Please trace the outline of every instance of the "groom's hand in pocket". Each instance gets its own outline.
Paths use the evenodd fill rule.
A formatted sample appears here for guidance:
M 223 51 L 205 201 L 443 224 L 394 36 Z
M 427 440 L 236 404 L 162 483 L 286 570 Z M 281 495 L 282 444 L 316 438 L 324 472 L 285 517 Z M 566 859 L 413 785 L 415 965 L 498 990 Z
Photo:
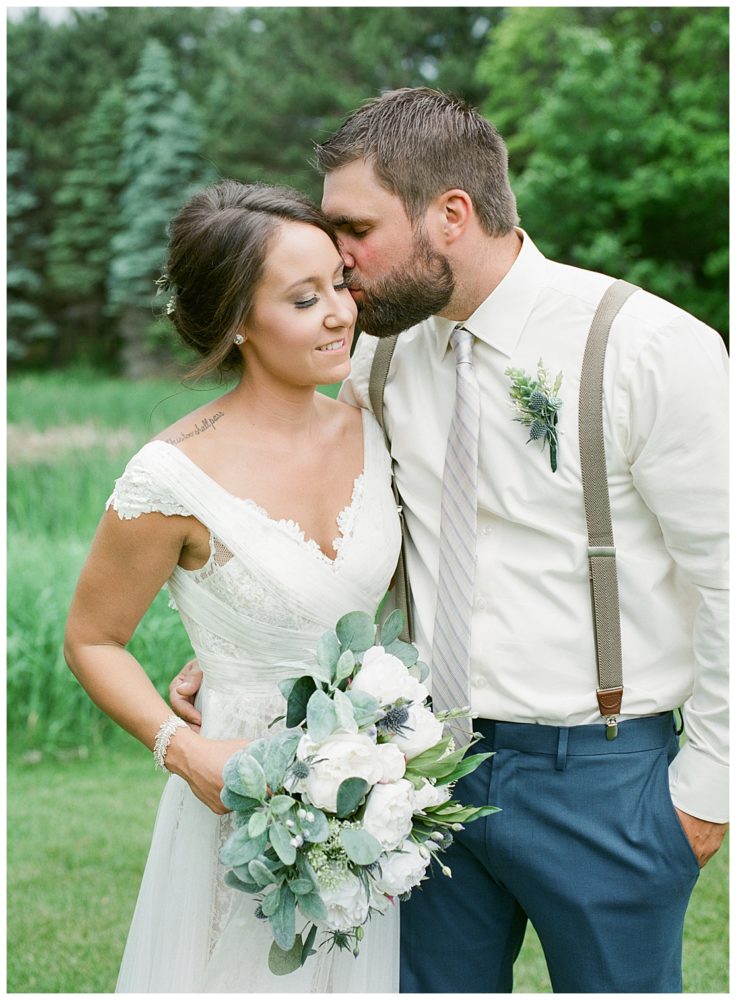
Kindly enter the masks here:
M 676 811 L 681 824 L 701 867 L 705 866 L 709 859 L 717 852 L 721 845 L 728 827 L 728 823 L 715 823 L 699 819 L 684 812 L 676 807 Z
M 195 732 L 199 732 L 202 721 L 200 712 L 194 707 L 194 701 L 203 679 L 203 673 L 199 668 L 197 659 L 189 661 L 173 679 L 169 686 L 169 700 L 172 710 L 190 726 Z

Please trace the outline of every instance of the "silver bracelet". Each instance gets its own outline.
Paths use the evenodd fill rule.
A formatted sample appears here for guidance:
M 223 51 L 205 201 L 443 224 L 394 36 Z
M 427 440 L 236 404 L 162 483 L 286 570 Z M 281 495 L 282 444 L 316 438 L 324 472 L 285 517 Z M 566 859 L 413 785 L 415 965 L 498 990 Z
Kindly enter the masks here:
M 166 771 L 165 762 L 166 754 L 172 737 L 177 729 L 181 727 L 186 727 L 186 723 L 176 715 L 172 714 L 160 725 L 158 732 L 155 738 L 153 750 L 154 763 L 157 770 Z

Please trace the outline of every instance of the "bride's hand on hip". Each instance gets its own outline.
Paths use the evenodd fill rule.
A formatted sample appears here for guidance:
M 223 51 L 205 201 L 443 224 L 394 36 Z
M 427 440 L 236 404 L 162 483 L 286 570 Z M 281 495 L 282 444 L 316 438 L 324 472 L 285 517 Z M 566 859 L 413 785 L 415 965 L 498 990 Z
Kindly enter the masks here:
M 247 745 L 248 741 L 240 739 L 218 740 L 205 738 L 187 728 L 180 728 L 176 732 L 169 745 L 166 756 L 166 765 L 168 770 L 184 778 L 197 798 L 216 814 L 224 814 L 228 812 L 220 798 L 223 782 L 222 772 L 225 764 L 232 755 Z

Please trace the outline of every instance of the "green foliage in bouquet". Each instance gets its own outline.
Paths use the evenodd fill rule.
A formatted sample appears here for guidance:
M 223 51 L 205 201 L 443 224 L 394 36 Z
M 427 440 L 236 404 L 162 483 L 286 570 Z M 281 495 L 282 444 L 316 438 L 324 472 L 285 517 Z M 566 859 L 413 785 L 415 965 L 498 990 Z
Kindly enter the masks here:
M 303 674 L 280 683 L 287 710 L 270 724 L 285 721 L 287 728 L 269 737 L 255 740 L 227 761 L 221 801 L 234 813 L 235 829 L 220 852 L 228 886 L 257 897 L 256 916 L 268 921 L 274 939 L 268 962 L 273 974 L 286 974 L 300 967 L 316 950 L 316 935 L 321 928 L 331 946 L 357 953 L 367 919 L 393 902 L 395 889 L 386 889 L 386 866 L 401 853 L 401 863 L 414 862 L 416 870 L 401 883 L 400 899 L 421 879 L 431 860 L 452 842 L 452 834 L 466 823 L 497 810 L 492 806 L 474 807 L 451 801 L 449 786 L 491 756 L 487 753 L 465 757 L 468 747 L 458 749 L 442 731 L 442 722 L 468 713 L 457 709 L 434 717 L 424 705 L 428 667 L 419 661 L 416 647 L 401 641 L 402 613 L 394 611 L 379 630 L 366 612 L 350 612 L 319 639 L 313 663 L 305 664 Z M 358 917 L 337 919 L 324 900 L 348 879 L 359 891 Z M 403 829 L 387 842 L 381 819 L 380 795 L 395 793 L 407 812 Z M 369 652 L 388 678 L 388 694 L 377 696 L 355 684 Z M 410 710 L 421 713 L 429 735 L 424 744 L 409 748 L 400 739 L 411 738 Z M 331 766 L 331 753 L 337 754 L 332 791 L 308 784 L 320 767 Z M 354 750 L 358 763 L 345 763 L 339 752 Z M 412 697 L 396 694 L 395 676 Z M 414 790 L 423 791 L 427 804 L 420 805 Z

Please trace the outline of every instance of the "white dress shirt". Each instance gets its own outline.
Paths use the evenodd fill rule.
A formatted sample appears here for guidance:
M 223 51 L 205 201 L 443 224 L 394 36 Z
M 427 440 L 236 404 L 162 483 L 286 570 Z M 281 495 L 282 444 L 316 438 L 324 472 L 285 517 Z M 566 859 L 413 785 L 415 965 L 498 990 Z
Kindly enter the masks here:
M 509 273 L 464 325 L 474 334 L 473 358 L 481 393 L 477 558 L 470 672 L 473 712 L 487 719 L 568 726 L 600 722 L 578 435 L 578 396 L 582 357 L 593 314 L 612 278 L 547 260 L 522 231 L 523 246 Z M 727 666 L 728 382 L 724 344 L 714 331 L 680 309 L 644 291 L 636 291 L 614 321 L 608 346 L 604 382 L 604 430 L 621 606 L 624 688 L 621 720 L 682 707 L 688 741 L 669 769 L 673 803 L 695 816 L 720 823 L 727 820 Z M 385 391 L 385 418 L 408 529 L 408 565 L 416 612 L 416 639 L 422 658 L 430 662 L 438 578 L 440 506 L 444 458 L 455 393 L 455 367 L 448 341 L 455 322 L 433 317 L 399 336 Z M 540 357 L 553 379 L 561 370 L 558 471 L 551 472 L 548 449 L 528 440 L 528 429 L 515 420 L 506 368 L 520 368 L 535 378 Z M 362 335 L 341 398 L 369 409 L 368 379 L 377 339 Z

